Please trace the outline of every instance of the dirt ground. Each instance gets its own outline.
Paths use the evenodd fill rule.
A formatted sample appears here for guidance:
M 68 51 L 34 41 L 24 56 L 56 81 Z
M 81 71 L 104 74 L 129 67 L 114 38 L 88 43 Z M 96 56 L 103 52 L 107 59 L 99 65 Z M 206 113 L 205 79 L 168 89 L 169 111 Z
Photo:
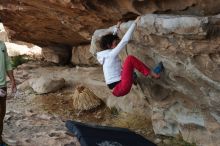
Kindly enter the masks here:
M 41 95 L 36 94 L 31 88 L 23 90 L 19 90 L 15 97 L 7 100 L 7 111 L 4 126 L 4 138 L 10 145 L 23 146 L 71 146 L 78 146 L 80 145 L 77 139 L 73 135 L 69 135 L 65 126 L 65 120 L 73 120 L 85 123 L 89 123 L 118 127 L 128 128 L 135 132 L 156 143 L 160 146 L 192 146 L 182 140 L 181 137 L 175 138 L 160 136 L 154 134 L 151 122 L 151 119 L 143 116 L 121 112 L 114 108 L 110 109 L 104 103 L 95 109 L 86 112 L 74 110 L 72 104 L 72 97 L 75 86 L 68 86 L 55 92 Z M 50 64 L 44 64 L 32 62 L 15 70 L 15 76 L 18 85 L 31 78 L 40 72 L 38 69 L 50 66 L 50 70 L 57 70 L 64 67 L 55 66 Z

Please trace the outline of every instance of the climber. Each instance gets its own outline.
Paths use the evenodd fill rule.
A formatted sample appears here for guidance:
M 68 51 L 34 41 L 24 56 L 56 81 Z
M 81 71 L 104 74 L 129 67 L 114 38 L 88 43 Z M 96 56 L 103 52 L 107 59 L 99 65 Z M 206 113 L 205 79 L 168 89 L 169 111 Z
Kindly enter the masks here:
M 140 16 L 136 18 L 136 19 L 125 34 L 120 42 L 119 43 L 119 38 L 117 35 L 117 33 L 120 27 L 121 22 L 118 22 L 118 23 L 113 33 L 102 36 L 100 43 L 100 48 L 101 46 L 102 51 L 96 53 L 98 62 L 103 65 L 103 69 L 105 80 L 106 83 L 109 88 L 109 89 L 113 89 L 113 95 L 118 97 L 123 96 L 129 93 L 131 89 L 133 82 L 133 77 L 134 69 L 136 69 L 144 75 L 146 76 L 149 75 L 156 79 L 160 78 L 160 73 L 163 69 L 163 64 L 161 63 L 154 69 L 156 72 L 150 70 L 145 64 L 135 57 L 131 55 L 128 55 L 125 60 L 123 66 L 123 68 L 121 68 L 121 62 L 118 55 L 120 52 L 125 46 L 129 41 L 132 35 L 137 24 L 141 17 Z

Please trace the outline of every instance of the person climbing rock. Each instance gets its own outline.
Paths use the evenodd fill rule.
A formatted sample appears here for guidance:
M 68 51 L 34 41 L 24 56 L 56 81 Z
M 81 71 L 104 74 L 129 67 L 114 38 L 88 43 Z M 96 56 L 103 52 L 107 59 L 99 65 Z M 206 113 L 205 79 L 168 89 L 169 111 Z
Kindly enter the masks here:
M 12 68 L 5 44 L 3 41 L 0 41 L 0 146 L 7 146 L 7 144 L 3 142 L 2 137 L 3 125 L 3 121 L 5 116 L 6 110 L 6 98 L 7 94 L 6 77 L 6 73 L 10 79 L 10 80 L 12 84 L 12 93 L 15 93 L 17 89 L 16 90 L 16 85 L 14 77 Z
M 135 68 L 145 76 L 149 75 L 156 79 L 160 77 L 160 72 L 154 73 L 156 72 L 151 71 L 145 64 L 135 57 L 131 55 L 128 55 L 125 60 L 122 67 L 121 66 L 121 61 L 118 56 L 120 52 L 127 44 L 131 38 L 132 35 L 137 25 L 137 24 L 141 17 L 139 16 L 138 16 L 123 37 L 121 41 L 120 41 L 118 35 L 117 37 L 117 33 L 120 27 L 121 22 L 119 22 L 114 30 L 113 35 L 112 33 L 102 36 L 100 43 L 100 46 L 102 50 L 96 54 L 98 62 L 103 65 L 103 69 L 105 81 L 109 89 L 113 89 L 113 95 L 118 97 L 123 96 L 129 93 L 131 89 L 134 79 L 133 73 Z

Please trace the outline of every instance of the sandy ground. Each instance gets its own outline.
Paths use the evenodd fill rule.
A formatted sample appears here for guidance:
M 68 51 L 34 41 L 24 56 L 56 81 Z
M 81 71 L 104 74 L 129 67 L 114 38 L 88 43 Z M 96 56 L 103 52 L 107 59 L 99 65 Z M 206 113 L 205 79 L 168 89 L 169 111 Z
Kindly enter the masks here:
M 142 135 L 148 139 L 155 142 L 160 146 L 170 146 L 173 140 L 167 137 L 156 136 L 153 131 L 151 121 L 149 118 L 138 115 L 130 114 L 121 112 L 114 109 L 109 109 L 104 103 L 93 111 L 81 112 L 73 110 L 72 103 L 72 96 L 76 84 L 76 80 L 82 80 L 83 78 L 88 82 L 93 81 L 96 86 L 103 86 L 99 74 L 101 69 L 91 68 L 84 68 L 81 70 L 78 68 L 61 67 L 39 62 L 30 62 L 17 68 L 14 73 L 18 85 L 31 78 L 38 77 L 47 73 L 58 73 L 64 71 L 59 76 L 68 76 L 67 86 L 62 89 L 55 92 L 41 95 L 37 95 L 30 87 L 24 90 L 18 90 L 16 96 L 7 100 L 7 111 L 4 126 L 4 140 L 13 146 L 78 146 L 80 145 L 76 137 L 68 134 L 65 125 L 65 121 L 70 119 L 86 123 L 128 128 Z M 98 76 L 92 76 L 93 79 L 90 79 L 89 72 L 86 78 L 82 76 L 82 71 L 85 75 L 85 70 L 90 70 Z M 75 70 L 74 74 L 74 78 L 66 74 L 69 70 Z M 181 146 L 181 143 L 176 144 Z M 10 88 L 8 88 L 8 89 L 10 93 Z

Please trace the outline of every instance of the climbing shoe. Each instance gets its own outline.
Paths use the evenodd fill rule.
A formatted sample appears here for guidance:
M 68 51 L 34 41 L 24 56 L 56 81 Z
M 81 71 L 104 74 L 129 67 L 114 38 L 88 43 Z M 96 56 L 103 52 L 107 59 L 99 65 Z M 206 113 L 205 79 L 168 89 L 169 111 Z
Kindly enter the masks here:
M 164 71 L 164 67 L 162 62 L 160 62 L 153 70 L 153 71 L 155 74 L 159 74 Z
M 137 73 L 135 72 L 133 72 L 133 84 L 136 85 L 138 84 L 138 80 L 137 82 L 138 78 Z

